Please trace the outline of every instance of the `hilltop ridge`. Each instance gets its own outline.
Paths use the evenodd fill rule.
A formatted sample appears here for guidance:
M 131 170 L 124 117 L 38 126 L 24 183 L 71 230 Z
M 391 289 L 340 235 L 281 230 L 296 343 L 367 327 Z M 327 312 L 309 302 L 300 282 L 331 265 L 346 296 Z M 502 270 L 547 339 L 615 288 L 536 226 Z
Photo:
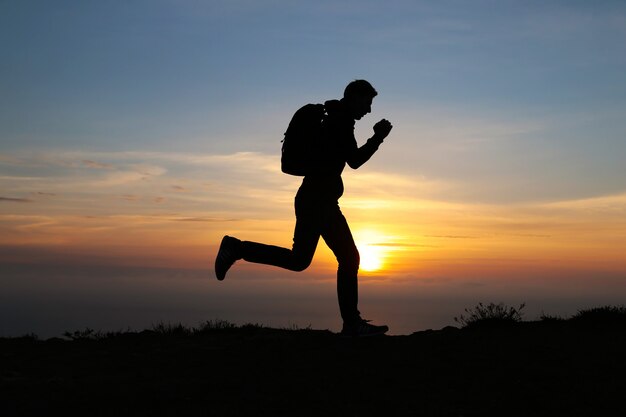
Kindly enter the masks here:
M 548 415 L 624 415 L 626 405 L 622 400 L 624 389 L 626 333 L 623 323 L 607 321 L 544 320 L 497 327 L 490 326 L 419 331 L 407 336 L 390 336 L 357 339 L 341 337 L 327 330 L 301 329 L 274 329 L 252 325 L 238 327 L 224 324 L 194 331 L 183 327 L 162 325 L 151 330 L 106 334 L 90 331 L 67 333 L 65 339 L 57 338 L 41 341 L 33 337 L 1 339 L 2 365 L 0 376 L 0 415 L 46 415 L 54 411 L 79 415 L 265 415 L 269 416 L 370 415 L 505 415 L 509 416 Z

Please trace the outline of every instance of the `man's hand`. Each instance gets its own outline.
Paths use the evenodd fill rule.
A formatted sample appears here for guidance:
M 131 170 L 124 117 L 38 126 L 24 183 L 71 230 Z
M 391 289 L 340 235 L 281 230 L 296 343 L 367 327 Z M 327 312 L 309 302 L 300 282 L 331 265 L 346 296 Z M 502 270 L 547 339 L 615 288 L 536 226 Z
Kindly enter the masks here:
M 385 119 L 381 120 L 375 124 L 373 128 L 375 133 L 375 137 L 381 140 L 385 139 L 388 135 L 393 127 L 389 121 Z

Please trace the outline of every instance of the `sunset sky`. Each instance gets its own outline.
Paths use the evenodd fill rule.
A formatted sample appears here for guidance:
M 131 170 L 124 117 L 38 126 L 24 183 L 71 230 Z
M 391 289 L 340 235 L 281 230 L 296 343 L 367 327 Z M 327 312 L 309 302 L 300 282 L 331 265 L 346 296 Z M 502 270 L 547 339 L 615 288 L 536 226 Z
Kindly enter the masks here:
M 340 201 L 363 257 L 360 308 L 365 318 L 389 325 L 394 335 L 453 324 L 453 317 L 479 302 L 526 303 L 526 319 L 536 319 L 541 313 L 567 316 L 584 307 L 625 303 L 626 287 L 626 2 L 620 1 L 277 1 L 231 0 L 41 1 L 0 1 L 0 336 L 34 332 L 49 336 L 87 326 L 109 330 L 131 327 L 143 328 L 159 321 L 193 324 L 216 318 L 242 323 L 339 329 L 341 325 L 334 291 L 336 261 L 322 242 L 311 267 L 302 273 L 238 262 L 223 283 L 214 279 L 212 262 L 223 234 L 290 247 L 294 225 L 293 200 L 301 179 L 280 173 L 280 141 L 293 112 L 302 105 L 340 97 L 347 82 L 367 78 L 379 92 L 370 114 L 357 123 L 356 136 L 360 143 L 371 136 L 373 123 L 387 117 L 395 127 L 376 155 L 358 171 L 345 170 L 346 193 Z

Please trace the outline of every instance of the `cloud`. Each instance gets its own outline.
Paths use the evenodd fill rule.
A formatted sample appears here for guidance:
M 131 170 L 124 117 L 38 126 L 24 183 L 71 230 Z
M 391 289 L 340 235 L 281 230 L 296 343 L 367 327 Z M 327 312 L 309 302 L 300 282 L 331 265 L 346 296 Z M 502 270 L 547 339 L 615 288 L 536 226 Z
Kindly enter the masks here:
M 433 238 L 453 239 L 475 239 L 478 237 L 474 236 L 456 235 L 424 235 L 424 237 Z
M 398 242 L 382 242 L 380 243 L 368 243 L 368 246 L 386 247 L 393 248 L 406 248 L 433 247 L 437 247 L 433 245 L 419 244 L 414 244 Z
M 128 194 L 126 194 L 119 197 L 122 199 L 122 200 L 135 202 L 140 200 L 140 197 L 136 195 Z
M 32 176 L 0 176 L 0 181 L 21 182 L 28 182 L 45 180 L 47 178 L 42 176 L 38 177 Z
M 4 197 L 0 196 L 0 201 L 8 202 L 25 203 L 29 203 L 33 202 L 33 200 L 25 198 L 20 198 Z
M 127 152 L 60 151 L 41 152 L 16 151 L 14 156 L 4 159 L 28 164 L 18 166 L 24 177 L 16 176 L 0 177 L 0 186 L 33 196 L 42 189 L 48 193 L 60 196 L 49 202 L 61 210 L 65 207 L 82 207 L 86 213 L 106 213 L 131 210 L 129 205 L 119 206 L 121 200 L 134 201 L 132 210 L 150 210 L 157 205 L 162 209 L 185 213 L 189 217 L 203 218 L 207 212 L 217 213 L 240 218 L 274 217 L 276 212 L 290 214 L 294 196 L 301 178 L 287 176 L 280 172 L 280 158 L 276 155 L 249 152 L 226 154 L 137 151 Z M 166 199 L 163 191 L 169 191 Z
M 82 163 L 85 166 L 90 168 L 101 169 L 113 169 L 112 165 L 97 162 L 92 160 L 83 160 Z
M 127 168 L 131 171 L 136 172 L 143 175 L 143 176 L 148 177 L 160 176 L 167 173 L 167 169 L 163 167 L 158 165 L 154 165 L 144 163 L 132 164 Z
M 102 178 L 92 179 L 83 180 L 83 187 L 86 188 L 90 187 L 111 188 L 132 183 L 138 182 L 145 178 L 145 176 L 139 172 L 129 171 L 120 171 L 111 173 Z
M 205 222 L 209 223 L 220 222 L 227 222 L 240 221 L 237 219 L 226 219 L 222 218 L 202 217 L 183 217 L 185 218 L 180 218 L 174 219 L 174 221 L 181 222 Z
M 587 198 L 564 200 L 545 204 L 543 207 L 548 208 L 580 210 L 587 210 L 591 209 L 598 210 L 619 210 L 623 211 L 626 210 L 626 193 L 621 193 L 615 194 Z

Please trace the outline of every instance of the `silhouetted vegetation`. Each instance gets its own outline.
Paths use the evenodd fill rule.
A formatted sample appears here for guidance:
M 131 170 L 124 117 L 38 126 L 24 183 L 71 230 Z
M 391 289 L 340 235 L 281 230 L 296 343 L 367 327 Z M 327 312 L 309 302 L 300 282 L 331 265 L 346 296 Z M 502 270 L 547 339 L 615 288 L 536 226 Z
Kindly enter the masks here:
M 525 306 L 524 302 L 517 307 L 508 306 L 503 303 L 496 304 L 492 303 L 486 304 L 480 303 L 472 308 L 465 308 L 466 315 L 461 315 L 453 319 L 464 328 L 487 327 L 498 327 L 517 323 L 521 321 L 523 315 L 522 311 Z
M 158 334 L 165 336 L 187 336 L 193 334 L 195 331 L 195 329 L 186 327 L 179 323 L 177 324 L 173 324 L 160 322 L 152 326 L 152 330 Z
M 566 320 L 566 319 L 560 316 L 550 315 L 548 315 L 544 313 L 543 312 L 540 316 L 540 321 L 544 322 L 545 323 L 553 323 L 562 322 Z
M 97 341 L 109 338 L 113 338 L 133 334 L 138 334 L 168 337 L 189 337 L 205 335 L 234 333 L 239 334 L 264 333 L 294 332 L 301 331 L 314 331 L 310 325 L 303 327 L 293 324 L 287 327 L 279 328 L 272 328 L 256 323 L 249 323 L 238 325 L 228 321 L 219 319 L 205 321 L 194 327 L 186 326 L 181 323 L 174 323 L 158 322 L 152 325 L 150 329 L 137 332 L 130 330 L 109 332 L 97 331 L 88 327 L 82 330 L 66 331 L 63 333 L 63 337 L 72 341 L 87 340 Z M 38 339 L 37 335 L 33 334 L 23 336 L 34 340 Z
M 596 324 L 626 324 L 626 306 L 614 306 L 606 305 L 608 306 L 597 307 L 588 309 L 580 310 L 571 318 L 571 320 L 580 322 Z
M 215 319 L 213 320 L 208 320 L 195 327 L 187 327 L 181 324 L 158 323 L 152 326 L 152 331 L 160 335 L 169 336 L 192 336 L 206 334 L 231 332 L 235 331 L 240 332 L 246 332 L 258 330 L 267 329 L 265 326 L 257 323 L 247 323 L 240 326 L 225 320 Z
M 97 331 L 88 327 L 82 330 L 69 331 L 63 332 L 63 336 L 71 340 L 99 340 L 115 336 L 123 333 L 122 331 L 116 332 L 107 332 Z
M 240 333 L 316 331 L 310 325 L 303 327 L 294 324 L 281 328 L 270 328 L 258 323 L 248 323 L 240 325 L 221 319 L 213 319 L 201 323 L 195 327 L 189 327 L 179 323 L 174 324 L 161 322 L 154 324 L 150 330 L 146 330 L 142 332 L 165 336 L 193 336 L 224 333 Z M 494 302 L 486 304 L 480 303 L 473 307 L 464 309 L 465 313 L 453 318 L 462 328 L 472 329 L 477 328 L 491 328 L 496 329 L 517 324 L 523 322 L 525 302 L 516 307 Z M 606 306 L 579 310 L 576 314 L 569 318 L 541 313 L 539 320 L 543 323 L 559 323 L 604 324 L 608 325 L 621 324 L 626 325 L 626 306 Z M 131 333 L 130 329 L 123 331 L 107 332 L 97 331 L 88 327 L 82 330 L 69 331 L 63 332 L 64 337 L 71 340 L 100 340 Z M 24 336 L 33 340 L 38 340 L 38 335 L 31 333 Z

